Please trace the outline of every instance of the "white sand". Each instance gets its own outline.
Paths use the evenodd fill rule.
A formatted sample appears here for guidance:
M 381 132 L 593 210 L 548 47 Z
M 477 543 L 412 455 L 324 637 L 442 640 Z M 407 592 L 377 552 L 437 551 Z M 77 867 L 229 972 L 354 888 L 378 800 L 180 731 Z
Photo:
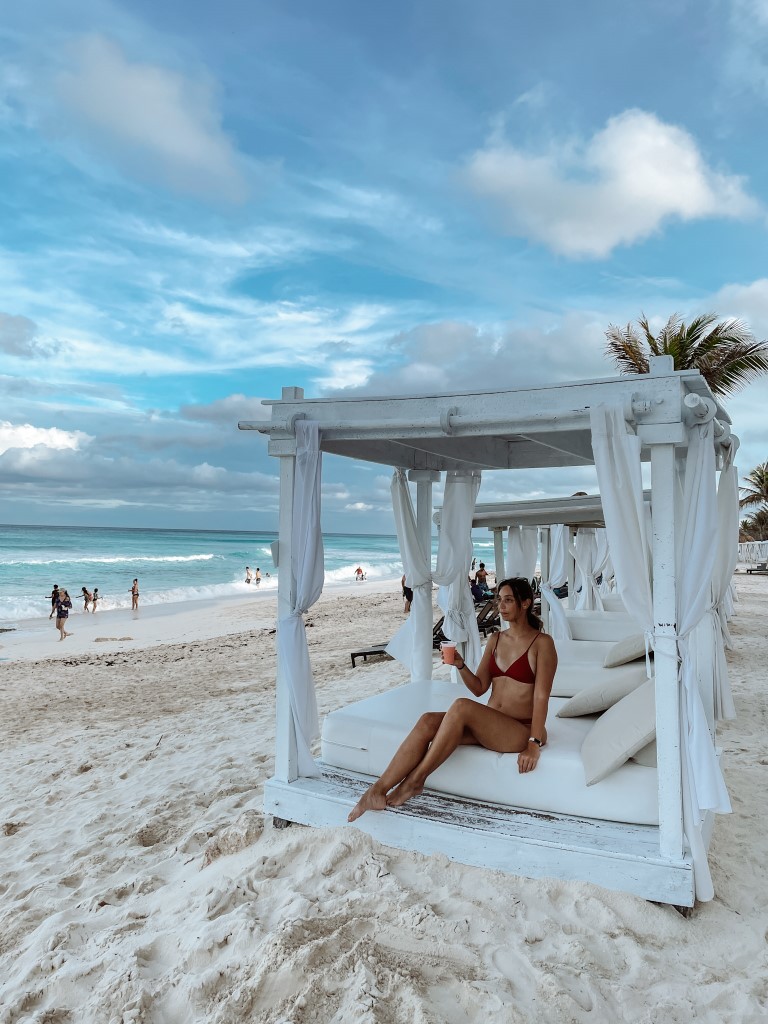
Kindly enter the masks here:
M 768 1018 L 766 773 L 768 769 L 768 720 L 766 694 L 768 579 L 741 577 L 731 674 L 740 719 L 721 728 L 734 814 L 718 818 L 710 854 L 717 897 L 685 920 L 674 909 L 584 884 L 529 880 L 384 848 L 356 830 L 273 829 L 261 810 L 263 784 L 273 771 L 275 598 L 184 609 L 164 616 L 143 608 L 138 619 L 72 616 L 73 637 L 59 644 L 47 619 L 42 630 L 1 636 L 0 703 L 4 750 L 0 770 L 0 1024 L 27 1021 L 74 1024 L 276 1022 L 299 1024 L 486 1022 L 762 1022 Z M 406 680 L 395 662 L 374 662 L 351 669 L 348 653 L 361 641 L 386 638 L 403 618 L 399 595 L 361 586 L 348 595 L 325 597 L 310 616 L 309 636 L 321 712 Z M 95 643 L 95 636 L 133 636 L 133 640 Z

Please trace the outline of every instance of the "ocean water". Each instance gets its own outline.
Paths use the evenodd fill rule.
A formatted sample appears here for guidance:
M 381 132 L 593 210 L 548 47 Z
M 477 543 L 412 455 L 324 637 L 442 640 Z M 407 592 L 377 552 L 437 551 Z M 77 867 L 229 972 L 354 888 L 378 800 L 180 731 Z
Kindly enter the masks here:
M 139 580 L 141 606 L 251 593 L 254 585 L 244 584 L 246 565 L 263 573 L 259 591 L 277 589 L 277 577 L 271 555 L 271 544 L 278 536 L 274 533 L 139 529 L 0 526 L 0 625 L 11 625 L 19 620 L 47 616 L 50 611 L 50 595 L 53 584 L 67 589 L 76 609 L 83 585 L 90 591 L 98 586 L 101 610 L 130 607 L 130 590 L 134 576 Z M 361 564 L 369 580 L 399 579 L 403 568 L 395 536 L 326 534 L 324 538 L 326 587 L 354 582 L 354 569 Z M 487 531 L 475 540 L 475 556 L 491 565 L 493 560 L 493 543 Z M 433 559 L 438 540 L 433 543 Z

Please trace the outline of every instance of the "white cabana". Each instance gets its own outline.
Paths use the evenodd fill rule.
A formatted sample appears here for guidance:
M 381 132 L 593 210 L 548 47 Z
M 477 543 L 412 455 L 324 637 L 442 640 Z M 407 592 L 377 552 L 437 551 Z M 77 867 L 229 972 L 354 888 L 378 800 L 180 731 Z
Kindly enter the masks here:
M 676 622 L 689 634 L 712 603 L 712 565 L 694 568 L 685 564 L 696 557 L 696 545 L 713 544 L 713 537 L 704 538 L 693 514 L 685 521 L 675 514 L 678 486 L 677 465 L 691 441 L 691 419 L 714 427 L 700 443 L 710 445 L 714 459 L 733 446 L 727 419 L 697 372 L 672 370 L 671 359 L 653 358 L 651 374 L 641 376 L 562 384 L 551 388 L 418 397 L 305 400 L 300 389 L 284 389 L 282 398 L 271 404 L 271 421 L 239 425 L 269 434 L 269 451 L 281 461 L 280 561 L 280 630 L 285 620 L 301 616 L 309 597 L 299 594 L 293 556 L 300 489 L 294 484 L 302 418 L 318 425 L 319 450 L 389 466 L 408 473 L 416 484 L 415 534 L 428 537 L 431 517 L 431 489 L 438 474 L 593 464 L 592 409 L 607 407 L 633 442 L 631 473 L 639 471 L 639 459 L 650 459 L 653 504 L 652 539 L 648 553 L 642 547 L 627 553 L 608 530 L 620 596 L 656 644 L 656 729 L 659 767 L 643 769 L 658 776 L 658 813 L 636 825 L 624 817 L 600 821 L 558 807 L 545 814 L 497 803 L 478 802 L 478 797 L 424 795 L 393 811 L 366 813 L 354 824 L 387 844 L 433 853 L 438 850 L 451 858 L 535 877 L 584 879 L 667 903 L 692 906 L 713 821 L 713 801 L 703 795 L 705 782 L 717 786 L 717 763 L 709 729 L 698 729 L 696 741 L 704 751 L 709 741 L 711 757 L 687 745 L 692 724 L 689 680 L 678 671 L 678 645 L 687 639 L 676 632 Z M 354 771 L 316 762 L 308 771 L 299 755 L 300 709 L 292 698 L 291 668 L 285 661 L 283 644 L 278 676 L 276 774 L 265 786 L 265 810 L 281 819 L 340 828 L 368 780 Z M 691 495 L 700 495 L 715 482 L 709 470 L 685 480 Z M 426 576 L 437 576 L 422 564 L 424 580 L 409 566 L 413 586 L 426 585 Z M 645 531 L 645 509 L 637 508 L 634 529 Z M 685 834 L 695 826 L 698 848 L 693 853 Z M 397 707 L 397 690 L 387 694 L 389 714 Z M 462 556 L 451 555 L 451 569 L 463 566 Z M 473 751 L 481 759 L 499 757 L 487 751 Z M 700 771 L 703 765 L 715 772 L 707 781 Z M 625 557 L 633 560 L 624 573 L 618 568 Z M 428 682 L 409 684 L 413 693 Z M 301 643 L 300 631 L 292 628 L 292 636 Z

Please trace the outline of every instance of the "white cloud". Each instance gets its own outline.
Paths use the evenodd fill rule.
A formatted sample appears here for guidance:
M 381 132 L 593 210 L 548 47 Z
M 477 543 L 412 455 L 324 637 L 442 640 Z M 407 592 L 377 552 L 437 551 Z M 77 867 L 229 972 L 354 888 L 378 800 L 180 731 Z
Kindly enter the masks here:
M 375 506 L 359 501 L 344 506 L 346 511 L 364 512 L 368 512 L 373 510 Z
M 745 285 L 730 284 L 723 286 L 713 297 L 712 306 L 722 317 L 735 317 L 745 320 L 758 339 L 768 338 L 768 278 L 762 278 Z
M 7 421 L 0 421 L 0 455 L 11 449 L 33 449 L 39 446 L 49 449 L 78 451 L 83 444 L 93 439 L 81 431 L 68 431 L 57 428 L 43 428 L 34 426 L 30 424 L 13 424 Z
M 321 377 L 317 377 L 313 380 L 321 390 L 342 390 L 363 385 L 370 378 L 374 363 L 368 360 L 351 358 L 344 360 L 335 360 L 331 361 L 325 374 Z
M 693 137 L 681 127 L 664 123 L 651 113 L 633 109 L 610 119 L 605 127 L 586 141 L 558 141 L 545 153 L 533 154 L 494 138 L 470 159 L 466 174 L 470 188 L 493 204 L 501 213 L 507 232 L 542 243 L 565 256 L 599 258 L 608 256 L 615 247 L 641 241 L 660 229 L 670 219 L 686 221 L 711 217 L 746 217 L 758 215 L 761 207 L 744 190 L 743 179 L 708 167 Z
M 74 68 L 61 73 L 56 80 L 57 97 L 80 135 L 99 152 L 104 153 L 130 174 L 157 179 L 181 191 L 239 202 L 245 198 L 246 190 L 234 147 L 221 127 L 221 115 L 216 108 L 213 84 L 208 80 L 194 79 L 164 67 L 131 61 L 114 42 L 96 33 L 81 38 L 73 50 Z

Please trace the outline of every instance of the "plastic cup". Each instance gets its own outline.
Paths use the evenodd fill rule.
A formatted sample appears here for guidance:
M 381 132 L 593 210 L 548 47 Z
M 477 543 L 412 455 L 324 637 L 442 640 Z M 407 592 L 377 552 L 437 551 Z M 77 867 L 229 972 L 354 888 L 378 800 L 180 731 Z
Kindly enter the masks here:
M 449 665 L 454 665 L 455 661 L 456 647 L 456 643 L 452 641 L 444 641 L 441 643 L 441 647 L 443 658 L 443 663 Z

